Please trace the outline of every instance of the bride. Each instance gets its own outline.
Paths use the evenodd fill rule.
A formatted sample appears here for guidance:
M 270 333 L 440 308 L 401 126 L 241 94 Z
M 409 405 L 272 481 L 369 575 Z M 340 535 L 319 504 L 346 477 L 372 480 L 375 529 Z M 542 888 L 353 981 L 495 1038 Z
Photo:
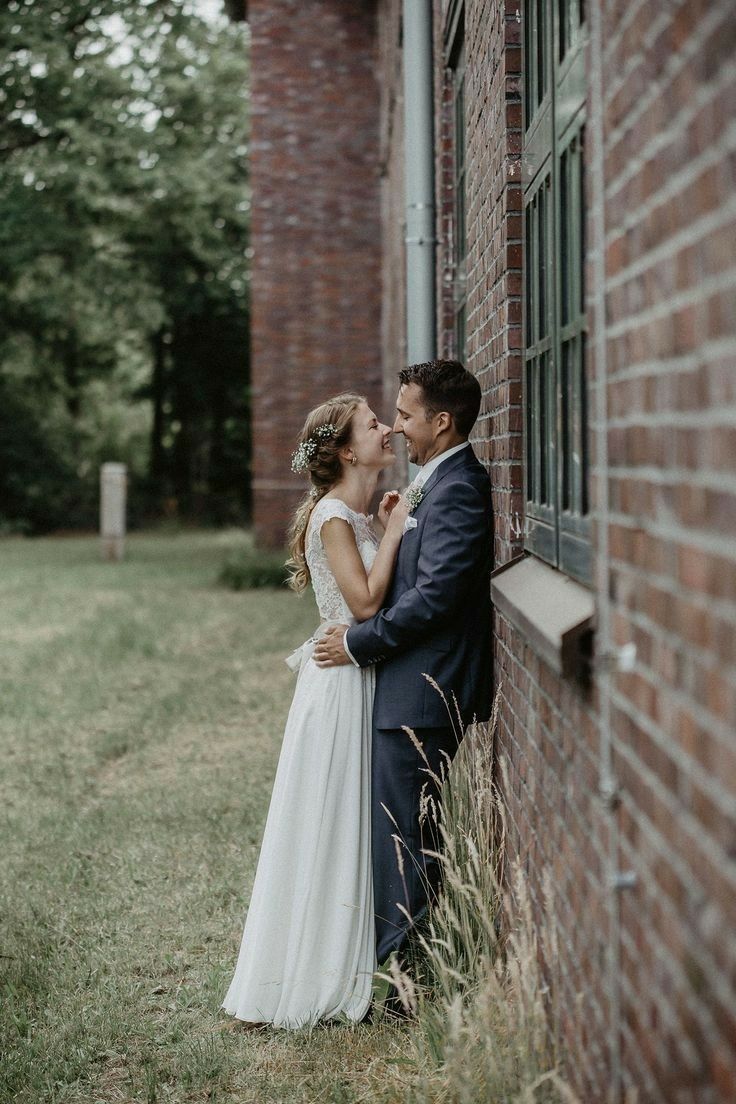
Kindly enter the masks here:
M 290 536 L 291 587 L 298 592 L 312 583 L 321 620 L 319 630 L 286 661 L 299 673 L 286 727 L 250 903 L 235 973 L 222 1007 L 239 1020 L 294 1029 L 324 1019 L 362 1020 L 369 1010 L 376 961 L 370 845 L 370 749 L 374 670 L 351 665 L 319 669 L 311 658 L 315 643 L 327 625 L 367 619 L 381 607 L 390 582 L 409 506 L 395 491 L 384 495 L 377 515 L 385 531 L 380 545 L 367 512 L 381 471 L 394 462 L 389 427 L 380 423 L 363 397 L 344 393 L 315 408 L 307 417 L 292 464 L 293 470 L 308 473 L 311 487 L 294 516 Z

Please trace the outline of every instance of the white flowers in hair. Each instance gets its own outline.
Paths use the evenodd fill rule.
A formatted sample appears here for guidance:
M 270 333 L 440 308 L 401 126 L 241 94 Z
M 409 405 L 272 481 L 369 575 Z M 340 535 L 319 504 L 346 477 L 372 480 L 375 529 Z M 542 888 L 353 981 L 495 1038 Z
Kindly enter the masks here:
M 337 428 L 331 423 L 326 423 L 317 427 L 309 437 L 298 446 L 292 457 L 291 468 L 294 473 L 302 473 L 308 470 L 309 466 L 317 451 L 319 441 L 336 436 Z

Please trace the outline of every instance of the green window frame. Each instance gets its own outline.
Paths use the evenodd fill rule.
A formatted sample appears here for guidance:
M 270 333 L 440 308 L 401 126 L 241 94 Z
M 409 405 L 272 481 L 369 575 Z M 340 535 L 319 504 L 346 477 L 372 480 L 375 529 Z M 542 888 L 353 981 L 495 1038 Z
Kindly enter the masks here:
M 588 414 L 585 362 L 587 324 L 585 310 L 585 212 L 584 193 L 586 85 L 585 70 L 586 25 L 584 0 L 528 0 L 524 3 L 523 70 L 524 139 L 522 165 L 525 285 L 524 304 L 524 438 L 525 548 L 583 583 L 591 580 L 591 556 L 589 502 Z

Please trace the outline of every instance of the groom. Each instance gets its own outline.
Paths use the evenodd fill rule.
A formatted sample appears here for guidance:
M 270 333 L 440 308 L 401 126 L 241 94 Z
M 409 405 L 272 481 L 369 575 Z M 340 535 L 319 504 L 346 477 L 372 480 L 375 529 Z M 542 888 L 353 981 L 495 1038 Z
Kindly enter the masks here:
M 386 607 L 368 620 L 350 627 L 333 626 L 314 650 L 315 661 L 322 667 L 352 662 L 361 667 L 376 665 L 372 755 L 372 842 L 378 964 L 401 949 L 411 928 L 426 912 L 428 894 L 438 887 L 438 866 L 422 852 L 439 846 L 423 811 L 428 795 L 436 796 L 423 754 L 434 774 L 443 776 L 468 723 L 491 716 L 491 619 L 489 589 L 492 549 L 492 523 L 490 479 L 467 441 L 479 413 L 481 394 L 477 379 L 458 362 L 438 360 L 411 366 L 401 371 L 394 432 L 405 436 L 409 459 L 422 468 L 406 493 L 413 508 L 406 524 Z M 423 756 L 401 727 L 410 726 L 422 746 Z M 426 673 L 439 685 L 449 703 L 451 716 L 439 692 L 424 678 Z

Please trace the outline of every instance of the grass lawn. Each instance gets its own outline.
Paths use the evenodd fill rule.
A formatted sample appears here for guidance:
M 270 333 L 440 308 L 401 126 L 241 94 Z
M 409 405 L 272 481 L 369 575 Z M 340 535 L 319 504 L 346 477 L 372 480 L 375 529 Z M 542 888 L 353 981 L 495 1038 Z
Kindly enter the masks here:
M 350 1102 L 404 1100 L 396 1065 L 407 1053 L 407 1036 L 398 1028 L 323 1026 L 300 1033 L 234 1031 L 218 1007 L 232 974 L 293 682 L 282 658 L 311 633 L 318 619 L 311 599 L 298 599 L 287 591 L 225 591 L 213 583 L 223 559 L 245 538 L 237 533 L 132 536 L 123 565 L 102 564 L 95 538 L 0 540 L 0 1101 L 21 1104 L 137 1101 Z

